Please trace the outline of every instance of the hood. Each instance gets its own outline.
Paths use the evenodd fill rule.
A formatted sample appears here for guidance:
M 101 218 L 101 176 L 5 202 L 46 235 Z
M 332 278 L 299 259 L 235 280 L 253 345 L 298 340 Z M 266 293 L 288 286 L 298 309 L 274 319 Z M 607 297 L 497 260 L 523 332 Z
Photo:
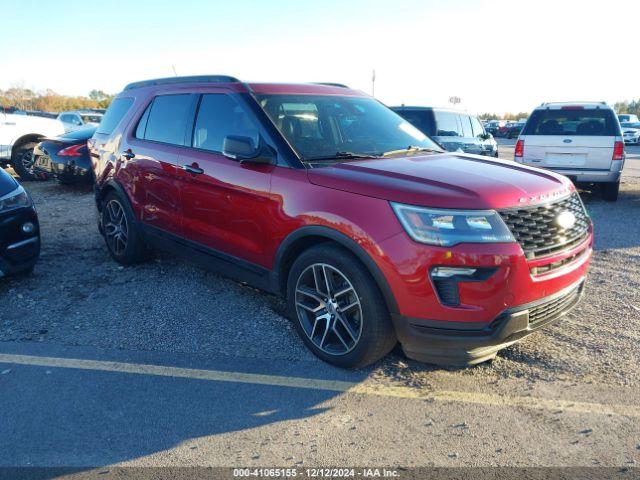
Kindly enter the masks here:
M 0 168 L 0 198 L 6 195 L 14 190 L 18 187 L 18 183 L 14 180 L 12 176 L 7 173 L 4 169 Z
M 575 188 L 567 178 L 552 172 L 522 165 L 512 162 L 465 154 L 440 153 L 405 157 L 397 157 L 347 162 L 308 170 L 309 181 L 317 185 L 367 196 L 408 204 L 440 208 L 485 209 L 494 209 L 543 203 L 553 197 L 564 195 Z

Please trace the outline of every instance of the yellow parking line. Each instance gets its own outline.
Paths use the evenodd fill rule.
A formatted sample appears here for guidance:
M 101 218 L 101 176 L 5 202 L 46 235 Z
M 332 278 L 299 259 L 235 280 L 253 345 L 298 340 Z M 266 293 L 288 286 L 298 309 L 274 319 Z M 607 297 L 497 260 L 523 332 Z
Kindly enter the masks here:
M 5 354 L 0 354 L 0 363 L 111 372 L 216 381 L 309 389 L 377 396 L 483 405 L 495 407 L 515 407 L 542 410 L 561 410 L 567 412 L 634 417 L 640 417 L 640 406 L 636 405 L 593 403 L 519 396 L 505 396 L 497 394 L 457 391 L 433 391 L 414 387 L 394 386 L 365 383 L 246 373 L 214 370 L 183 368 L 157 365 L 52 357 Z

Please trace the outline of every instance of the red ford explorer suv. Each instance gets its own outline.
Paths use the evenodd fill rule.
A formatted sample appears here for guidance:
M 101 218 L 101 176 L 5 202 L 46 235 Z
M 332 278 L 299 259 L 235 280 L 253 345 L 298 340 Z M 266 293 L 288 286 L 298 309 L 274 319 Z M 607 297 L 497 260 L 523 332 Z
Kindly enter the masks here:
M 442 151 L 432 140 L 375 99 L 339 84 L 248 84 L 223 75 L 150 80 L 131 84 L 114 100 L 89 144 L 97 183 L 96 196 L 102 234 L 112 258 L 124 265 L 145 260 L 154 248 L 173 251 L 237 280 L 285 297 L 291 316 L 303 341 L 320 359 L 344 367 L 360 367 L 382 358 L 399 341 L 408 357 L 432 363 L 469 365 L 493 358 L 498 350 L 565 315 L 580 299 L 592 250 L 592 224 L 570 180 L 552 172 L 484 157 Z

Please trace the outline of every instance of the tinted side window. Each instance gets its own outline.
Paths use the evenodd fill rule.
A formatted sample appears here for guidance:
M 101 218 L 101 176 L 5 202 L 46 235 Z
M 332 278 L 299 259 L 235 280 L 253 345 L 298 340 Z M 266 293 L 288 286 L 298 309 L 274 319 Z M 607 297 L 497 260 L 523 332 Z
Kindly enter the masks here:
M 230 96 L 225 94 L 207 94 L 202 97 L 195 125 L 192 143 L 193 147 L 221 153 L 224 139 L 228 135 L 246 136 L 253 139 L 254 145 L 258 145 L 259 133 L 259 128 L 252 116 L 234 99 Z
M 438 136 L 463 136 L 459 126 L 458 119 L 458 114 L 452 112 L 440 111 L 434 111 L 436 121 L 436 125 L 437 129 L 436 134 Z
M 463 137 L 468 137 L 466 138 L 472 137 L 474 136 L 472 132 L 471 126 L 470 117 L 466 115 L 461 115 L 459 116 L 463 131 Z
M 152 102 L 146 109 L 138 124 L 137 129 L 136 127 L 135 137 L 140 139 L 144 139 L 149 115 L 153 104 Z
M 474 136 L 477 137 L 484 134 L 485 132 L 480 122 L 477 117 L 471 117 L 470 116 L 473 133 Z
M 433 115 L 432 112 L 425 110 L 398 110 L 397 113 L 427 136 L 431 136 L 435 135 L 436 131 L 433 119 Z
M 144 139 L 159 142 L 176 145 L 184 145 L 185 132 L 187 120 L 187 116 L 190 111 L 192 100 L 191 94 L 179 94 L 177 95 L 164 95 L 156 97 L 152 103 L 145 130 Z
M 102 119 L 96 133 L 107 134 L 111 134 L 116 127 L 125 115 L 133 103 L 133 99 L 131 98 L 124 97 L 115 99 L 110 105 Z

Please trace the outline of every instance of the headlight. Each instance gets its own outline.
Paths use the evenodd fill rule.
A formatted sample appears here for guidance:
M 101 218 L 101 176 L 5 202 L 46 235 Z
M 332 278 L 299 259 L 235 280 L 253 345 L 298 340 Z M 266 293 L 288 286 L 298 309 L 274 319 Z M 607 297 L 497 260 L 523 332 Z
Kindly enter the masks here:
M 4 212 L 15 209 L 25 207 L 31 206 L 31 201 L 28 195 L 21 185 L 19 187 L 8 194 L 4 196 L 0 197 L 0 212 Z
M 499 215 L 494 210 L 471 210 L 467 211 L 434 209 L 394 203 L 392 201 L 391 205 L 403 226 L 411 238 L 418 242 L 434 245 L 445 246 L 450 246 L 462 243 L 486 243 L 515 242 L 514 238 L 510 231 Z

